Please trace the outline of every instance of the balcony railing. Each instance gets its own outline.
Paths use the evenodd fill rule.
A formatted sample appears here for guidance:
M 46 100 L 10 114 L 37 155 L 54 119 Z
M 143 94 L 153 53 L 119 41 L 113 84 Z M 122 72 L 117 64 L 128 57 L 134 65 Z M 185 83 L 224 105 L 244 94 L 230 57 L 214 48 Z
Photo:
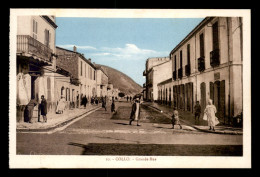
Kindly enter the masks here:
M 51 62 L 51 57 L 53 50 L 48 47 L 35 39 L 28 35 L 17 35 L 17 53 L 30 53 L 35 55 L 40 58 L 41 58 L 46 61 Z
M 177 78 L 177 72 L 175 71 L 173 71 L 173 80 L 176 80 Z
M 183 68 L 179 68 L 178 71 L 178 78 L 182 78 L 183 74 Z
M 210 65 L 213 67 L 219 66 L 220 62 L 219 49 L 216 49 L 210 52 Z
M 185 75 L 188 76 L 189 76 L 191 72 L 189 63 L 188 65 L 185 65 Z
M 198 70 L 201 72 L 205 70 L 205 58 L 204 57 L 200 57 L 199 59 L 198 57 Z

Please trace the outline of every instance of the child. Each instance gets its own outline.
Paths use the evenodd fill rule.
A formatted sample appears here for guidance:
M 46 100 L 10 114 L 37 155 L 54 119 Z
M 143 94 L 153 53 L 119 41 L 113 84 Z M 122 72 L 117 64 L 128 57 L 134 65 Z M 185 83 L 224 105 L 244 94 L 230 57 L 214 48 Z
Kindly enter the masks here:
M 179 117 L 177 109 L 174 107 L 173 111 L 172 120 L 172 129 L 174 129 L 174 125 L 179 125 L 181 130 L 182 128 L 182 127 L 179 120 Z

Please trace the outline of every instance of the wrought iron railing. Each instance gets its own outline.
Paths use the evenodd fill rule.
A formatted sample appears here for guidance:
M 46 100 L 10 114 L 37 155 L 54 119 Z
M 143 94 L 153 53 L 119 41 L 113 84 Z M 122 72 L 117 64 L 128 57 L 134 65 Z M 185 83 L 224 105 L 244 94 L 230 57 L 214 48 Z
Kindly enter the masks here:
M 191 72 L 190 65 L 190 64 L 186 65 L 185 66 L 185 75 L 188 76 L 189 76 Z
M 220 60 L 219 49 L 216 49 L 210 52 L 210 65 L 213 67 L 215 67 L 219 65 L 220 64 Z
M 203 71 L 205 70 L 205 58 L 204 57 L 200 57 L 199 59 L 198 57 L 198 71 L 202 72 Z
M 182 78 L 183 74 L 183 68 L 179 68 L 178 71 L 178 78 Z
M 29 53 L 33 54 L 38 57 L 41 58 L 46 61 L 51 62 L 52 60 L 51 61 L 52 52 L 54 52 L 50 48 L 38 41 L 32 37 L 28 35 L 17 35 L 17 53 Z
M 175 71 L 173 71 L 173 80 L 176 80 L 177 78 L 177 72 Z

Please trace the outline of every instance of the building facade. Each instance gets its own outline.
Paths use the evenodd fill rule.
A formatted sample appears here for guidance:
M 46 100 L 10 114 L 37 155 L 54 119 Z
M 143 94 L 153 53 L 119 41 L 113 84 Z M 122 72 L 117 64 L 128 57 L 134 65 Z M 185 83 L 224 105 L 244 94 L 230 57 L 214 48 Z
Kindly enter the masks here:
M 157 101 L 158 99 L 158 97 L 157 84 L 171 77 L 171 61 L 169 57 L 158 57 L 154 58 L 148 58 L 146 62 L 146 68 L 142 75 L 146 77 L 146 82 L 144 86 L 146 87 L 145 90 L 145 96 L 146 100 L 153 101 Z
M 57 66 L 71 73 L 71 88 L 65 88 L 65 95 L 67 95 L 68 101 L 75 101 L 77 107 L 79 107 L 83 96 L 87 96 L 88 100 L 93 96 L 96 96 L 97 92 L 96 83 L 96 69 L 95 64 L 91 63 L 91 59 L 87 59 L 81 54 L 76 51 L 76 47 L 75 46 L 73 51 L 72 51 L 58 47 L 56 47 L 57 57 L 58 55 L 57 62 Z M 72 86 L 73 85 L 78 86 L 76 87 Z
M 184 38 L 170 53 L 170 58 L 172 61 L 172 82 L 160 83 L 158 86 L 161 100 L 167 104 L 170 99 L 172 101 L 171 105 L 180 109 L 193 112 L 194 102 L 199 101 L 203 111 L 206 106 L 208 99 L 212 99 L 217 109 L 216 115 L 222 123 L 229 123 L 232 117 L 237 116 L 243 112 L 243 102 L 242 98 L 243 88 L 243 82 L 242 78 L 243 74 L 243 58 L 242 49 L 243 47 L 242 18 L 238 17 L 207 17 Z
M 18 16 L 17 19 L 17 75 L 17 120 L 18 122 L 23 120 L 25 107 L 31 99 L 35 99 L 38 103 L 42 100 L 40 98 L 43 94 L 47 101 L 48 105 L 47 112 L 55 111 L 56 107 L 54 77 L 54 73 L 56 72 L 55 37 L 55 32 L 57 27 L 54 16 Z M 33 114 L 37 116 L 37 112 Z
M 97 81 L 96 79 L 97 85 L 97 97 L 103 97 L 108 96 L 108 76 L 107 74 L 102 67 L 103 66 L 96 66 L 97 70 L 96 69 L 97 75 Z

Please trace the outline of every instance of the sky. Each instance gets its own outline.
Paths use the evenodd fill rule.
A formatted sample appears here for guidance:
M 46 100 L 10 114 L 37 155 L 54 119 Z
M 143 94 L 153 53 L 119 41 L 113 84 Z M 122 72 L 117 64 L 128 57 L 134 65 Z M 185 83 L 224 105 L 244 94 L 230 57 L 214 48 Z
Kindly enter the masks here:
M 155 57 L 168 57 L 171 50 L 189 34 L 203 19 L 201 18 L 86 18 L 81 17 L 77 18 L 61 17 L 56 17 L 56 23 L 58 27 L 56 30 L 56 46 L 68 49 L 73 51 L 73 46 L 77 46 L 77 52 L 84 54 L 85 58 L 91 58 L 91 61 L 97 64 L 107 65 L 124 73 L 133 79 L 137 83 L 142 86 L 145 82 L 145 78 L 142 74 L 145 69 L 145 63 L 148 58 Z

